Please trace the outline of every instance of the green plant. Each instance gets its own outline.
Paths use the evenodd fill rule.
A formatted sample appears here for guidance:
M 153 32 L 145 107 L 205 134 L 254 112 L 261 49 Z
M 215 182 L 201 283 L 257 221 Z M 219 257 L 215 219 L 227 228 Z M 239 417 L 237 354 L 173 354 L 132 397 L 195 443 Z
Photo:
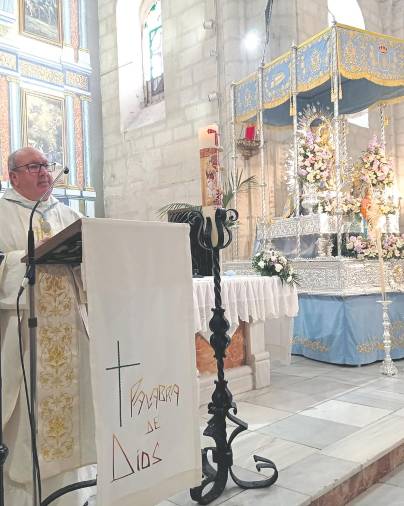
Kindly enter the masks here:
M 227 179 L 223 183 L 223 207 L 228 208 L 231 204 L 236 194 L 245 193 L 251 190 L 260 187 L 255 175 L 243 179 L 243 171 L 237 169 L 235 173 L 231 173 Z M 160 218 L 164 218 L 169 211 L 184 210 L 201 210 L 203 206 L 187 203 L 173 202 L 175 203 L 168 204 L 158 209 L 157 213 Z

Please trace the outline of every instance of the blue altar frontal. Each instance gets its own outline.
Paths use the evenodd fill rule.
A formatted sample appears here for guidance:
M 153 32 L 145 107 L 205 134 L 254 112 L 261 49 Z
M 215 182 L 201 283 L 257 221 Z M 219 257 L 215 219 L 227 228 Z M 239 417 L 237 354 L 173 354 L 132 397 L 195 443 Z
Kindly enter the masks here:
M 381 294 L 375 294 L 344 296 L 337 296 L 304 293 L 299 295 L 299 313 L 294 322 L 292 353 L 321 361 L 338 364 L 358 365 L 370 363 L 384 359 L 382 313 L 382 305 L 376 301 L 381 299 Z M 388 293 L 387 298 L 392 301 L 389 307 L 389 313 L 391 324 L 391 355 L 393 359 L 404 358 L 404 293 Z

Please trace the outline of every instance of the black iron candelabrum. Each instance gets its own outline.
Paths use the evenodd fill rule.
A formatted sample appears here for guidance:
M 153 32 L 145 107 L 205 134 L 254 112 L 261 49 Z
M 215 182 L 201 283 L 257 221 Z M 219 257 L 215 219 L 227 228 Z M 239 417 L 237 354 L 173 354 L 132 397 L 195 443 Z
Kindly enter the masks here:
M 220 251 L 228 246 L 232 239 L 231 227 L 238 219 L 238 211 L 218 208 L 214 214 L 214 224 L 209 216 L 206 220 L 200 211 L 190 211 L 189 222 L 199 224 L 198 240 L 201 246 L 212 252 L 212 267 L 214 283 L 215 306 L 212 310 L 213 316 L 208 326 L 212 332 L 210 343 L 214 350 L 217 364 L 217 379 L 211 401 L 208 406 L 208 413 L 212 415 L 203 434 L 214 439 L 217 446 L 202 448 L 202 465 L 203 477 L 201 485 L 191 489 L 191 498 L 201 504 L 208 504 L 220 496 L 225 489 L 229 473 L 233 480 L 239 487 L 247 489 L 268 487 L 277 481 L 278 475 L 277 468 L 271 460 L 255 455 L 253 456 L 258 471 L 264 468 L 273 469 L 271 477 L 254 481 L 246 481 L 237 477 L 232 469 L 233 463 L 232 443 L 237 435 L 248 429 L 248 424 L 236 417 L 237 408 L 225 379 L 224 368 L 224 361 L 226 349 L 230 342 L 230 338 L 227 333 L 229 329 L 229 323 L 224 315 L 225 311 L 222 307 L 221 292 L 220 261 Z M 236 426 L 227 439 L 226 419 L 230 420 Z M 216 466 L 211 465 L 209 457 Z

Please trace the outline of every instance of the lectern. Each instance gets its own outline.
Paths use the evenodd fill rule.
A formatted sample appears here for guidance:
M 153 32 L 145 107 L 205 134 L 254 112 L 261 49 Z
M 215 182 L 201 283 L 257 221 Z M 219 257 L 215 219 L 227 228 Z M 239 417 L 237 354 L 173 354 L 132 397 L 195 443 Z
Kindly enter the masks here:
M 35 249 L 35 263 L 38 265 L 65 265 L 72 266 L 81 264 L 82 260 L 82 221 L 78 220 Z M 91 487 L 96 485 L 96 480 L 89 480 L 68 485 L 54 492 L 42 501 L 40 506 L 47 506 L 63 495 L 84 488 Z M 36 375 L 31 372 L 31 381 L 36 381 Z M 35 404 L 32 408 L 32 413 L 38 413 Z M 31 401 L 33 405 L 36 401 L 36 395 L 33 395 Z M 23 263 L 27 263 L 27 255 L 21 259 Z M 37 356 L 32 360 L 36 363 Z M 36 392 L 36 384 L 33 391 Z M 34 436 L 36 439 L 36 429 Z M 36 347 L 34 352 L 36 356 Z M 36 440 L 34 443 L 36 447 Z
M 95 443 L 97 450 L 97 506 L 117 506 L 121 504 L 156 504 L 180 491 L 199 484 L 201 475 L 200 442 L 195 353 L 193 310 L 191 256 L 189 250 L 189 226 L 184 224 L 143 222 L 124 220 L 82 218 L 35 250 L 35 263 L 47 266 L 43 271 L 39 269 L 37 286 L 39 299 L 45 301 L 37 307 L 51 314 L 59 309 L 69 311 L 82 310 L 82 304 L 77 307 L 75 280 L 63 283 L 63 273 L 70 279 L 68 270 L 58 266 L 82 266 L 88 312 L 88 340 L 76 315 L 70 312 L 62 323 L 63 328 L 77 328 L 76 341 L 88 346 L 91 371 L 92 398 L 96 422 Z M 79 400 L 87 401 L 77 414 L 85 413 L 90 401 L 81 396 L 81 388 L 91 383 L 84 365 L 74 362 L 80 384 Z M 54 493 L 41 504 L 46 506 L 59 496 L 80 487 L 94 485 L 94 481 L 71 485 Z M 77 442 L 84 443 L 79 449 L 76 459 L 83 462 L 90 435 L 82 433 L 81 425 Z M 63 347 L 65 333 L 49 332 L 47 337 Z M 60 287 L 67 284 L 68 298 L 59 295 Z M 49 329 L 46 319 L 38 310 L 38 323 L 41 330 L 41 317 Z M 71 356 L 83 357 L 83 353 L 77 353 L 73 342 Z M 39 408 L 41 445 L 43 441 L 41 428 L 43 413 Z M 49 464 L 43 459 L 40 466 L 49 470 Z M 170 251 L 172 255 L 162 255 L 161 251 Z M 38 399 L 45 398 L 39 391 Z M 42 391 L 47 387 L 40 383 Z

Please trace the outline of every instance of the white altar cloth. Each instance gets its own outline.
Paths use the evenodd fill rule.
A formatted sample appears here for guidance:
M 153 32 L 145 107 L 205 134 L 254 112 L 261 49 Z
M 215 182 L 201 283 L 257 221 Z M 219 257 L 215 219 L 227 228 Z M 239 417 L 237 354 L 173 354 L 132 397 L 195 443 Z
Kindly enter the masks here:
M 260 388 L 269 384 L 269 361 L 262 352 L 266 352 L 271 361 L 275 360 L 285 364 L 290 364 L 291 356 L 291 345 L 293 329 L 293 318 L 298 314 L 298 299 L 296 287 L 283 284 L 278 277 L 248 275 L 222 276 L 221 292 L 222 298 L 222 305 L 225 310 L 225 315 L 230 325 L 229 335 L 233 335 L 241 320 L 249 324 L 247 348 L 247 355 L 254 364 L 254 388 Z M 206 339 L 210 337 L 209 323 L 214 305 L 214 290 L 213 277 L 206 277 L 193 279 L 194 315 L 195 333 L 199 333 Z
M 221 292 L 222 298 L 222 306 L 226 309 L 225 316 L 230 324 L 231 329 L 237 327 L 239 320 L 246 322 L 263 321 L 285 317 L 294 318 L 298 312 L 298 300 L 296 288 L 282 283 L 278 277 L 248 275 L 243 276 L 222 276 Z M 209 332 L 209 322 L 212 316 L 211 310 L 214 306 L 213 276 L 203 278 L 195 278 L 193 282 L 194 312 L 195 332 Z

